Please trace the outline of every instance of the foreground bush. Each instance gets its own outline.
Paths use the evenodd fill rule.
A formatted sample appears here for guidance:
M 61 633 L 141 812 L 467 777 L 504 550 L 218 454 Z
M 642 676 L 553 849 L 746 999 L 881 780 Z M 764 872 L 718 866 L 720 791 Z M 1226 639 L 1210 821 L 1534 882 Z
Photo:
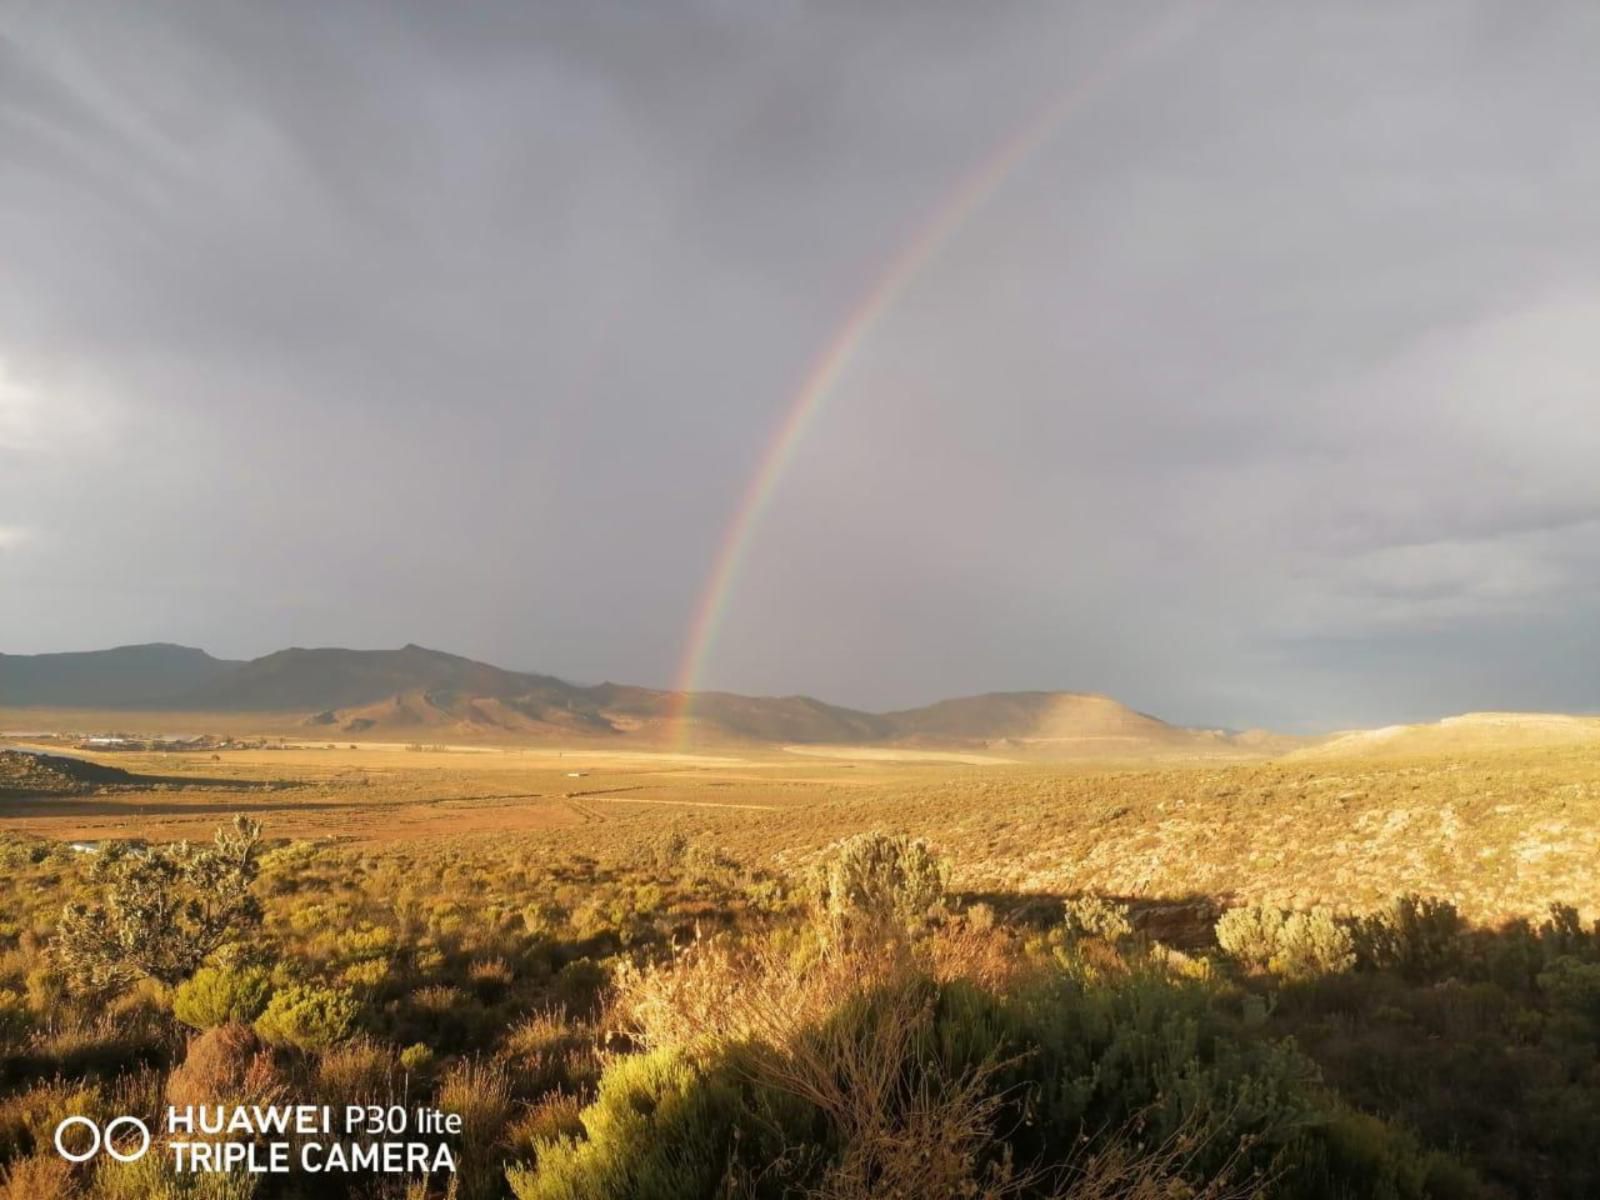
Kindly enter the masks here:
M 59 943 L 61 958 L 76 975 L 97 987 L 124 986 L 141 975 L 172 986 L 191 976 L 215 951 L 260 924 L 262 908 L 250 889 L 258 874 L 259 823 L 240 816 L 231 829 L 221 828 L 209 848 L 183 842 L 138 851 L 120 842 L 109 847 L 96 859 L 90 878 L 104 889 L 102 904 L 69 903 L 61 917 Z
M 1320 1088 L 1314 1067 L 1289 1044 L 1234 1041 L 1220 1023 L 1208 988 L 1145 968 L 1097 980 L 1041 962 L 979 980 L 964 965 L 985 962 L 975 948 L 1005 935 L 953 927 L 922 940 L 706 944 L 669 969 L 626 976 L 620 986 L 616 1015 L 643 1052 L 614 1061 L 601 1079 L 597 1099 L 580 1113 L 583 1135 L 539 1139 L 531 1161 L 507 1172 L 519 1200 L 813 1195 L 833 1198 L 1260 1195 L 1305 1199 L 1379 1195 L 1409 1200 L 1447 1194 L 1432 1187 L 1441 1168 L 1409 1139 L 1379 1123 L 1347 1138 L 1350 1115 Z M 1087 1191 L 1089 1179 L 1118 1180 L 1121 1190 Z
M 1380 969 L 1393 969 L 1414 980 L 1451 971 L 1461 963 L 1463 923 L 1454 905 L 1443 899 L 1407 894 L 1397 897 L 1389 908 L 1364 918 L 1358 927 L 1358 947 L 1363 964 Z
M 249 1023 L 259 1015 L 267 1003 L 271 988 L 267 972 L 258 968 L 205 967 L 178 987 L 173 995 L 173 1014 L 183 1023 L 202 1030 L 229 1023 Z
M 1357 960 L 1355 936 L 1328 910 L 1320 907 L 1302 912 L 1285 913 L 1271 906 L 1250 906 L 1228 910 L 1216 923 L 1215 936 L 1222 951 L 1250 971 L 1269 970 L 1283 978 L 1304 980 L 1345 971 L 1355 966 Z
M 1065 931 L 1071 938 L 1097 938 L 1111 945 L 1118 945 L 1133 935 L 1133 927 L 1127 905 L 1114 902 L 1092 893 L 1065 900 L 1063 907 L 1063 922 Z
M 358 1010 L 357 1002 L 348 991 L 304 985 L 291 985 L 277 991 L 254 1024 L 255 1031 L 269 1044 L 294 1047 L 304 1051 L 314 1051 L 328 1048 L 349 1034 Z
M 204 1105 L 269 1104 L 280 1101 L 287 1092 L 286 1081 L 274 1062 L 271 1052 L 247 1025 L 229 1024 L 214 1027 L 190 1039 L 183 1060 L 166 1078 L 165 1101 L 179 1108 Z
M 836 927 L 863 923 L 897 927 L 913 931 L 922 929 L 941 912 L 949 870 L 922 839 L 876 832 L 858 835 L 835 844 L 811 876 L 813 902 L 822 918 Z

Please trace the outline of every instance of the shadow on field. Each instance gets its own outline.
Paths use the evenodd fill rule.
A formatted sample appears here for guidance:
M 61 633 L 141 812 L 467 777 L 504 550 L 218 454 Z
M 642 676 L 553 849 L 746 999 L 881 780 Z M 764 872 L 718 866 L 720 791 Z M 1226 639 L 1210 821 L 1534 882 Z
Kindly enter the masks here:
M 1176 896 L 1124 896 L 1096 893 L 1101 899 L 1127 907 L 1129 919 L 1137 932 L 1180 950 L 1191 951 L 1207 949 L 1215 945 L 1214 927 L 1217 919 L 1227 906 L 1225 901 L 1199 892 Z M 973 891 L 959 894 L 958 900 L 961 905 L 980 903 L 991 907 L 999 919 L 1009 924 L 1042 929 L 1060 923 L 1064 903 L 1090 893 L 1050 892 Z

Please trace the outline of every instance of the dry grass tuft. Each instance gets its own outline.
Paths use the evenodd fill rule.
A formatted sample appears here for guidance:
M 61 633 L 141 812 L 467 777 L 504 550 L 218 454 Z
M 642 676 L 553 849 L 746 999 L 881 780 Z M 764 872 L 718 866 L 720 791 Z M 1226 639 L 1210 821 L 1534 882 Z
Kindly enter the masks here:
M 328 1104 L 360 1104 L 392 1101 L 396 1094 L 397 1064 L 392 1048 L 364 1036 L 358 1036 L 331 1048 L 322 1055 L 316 1066 L 317 1090 Z
M 465 1060 L 455 1065 L 443 1075 L 437 1095 L 437 1106 L 443 1110 L 461 1115 L 463 1127 L 457 1157 L 460 1200 L 498 1197 L 502 1191 L 506 1128 L 512 1112 L 510 1080 L 503 1064 L 485 1060 Z
M 1005 975 L 986 946 L 999 940 L 991 930 L 964 929 L 913 941 L 880 925 L 869 932 L 783 950 L 768 942 L 739 946 L 723 940 L 699 943 L 669 968 L 626 975 L 617 989 L 613 1014 L 634 1040 L 649 1048 L 675 1046 L 730 1056 L 760 1082 L 804 1101 L 823 1114 L 838 1134 L 842 1155 L 820 1185 L 819 1200 L 961 1196 L 998 1200 L 1036 1182 L 1003 1163 L 983 1165 L 1005 1100 L 991 1086 L 999 1061 L 953 1076 L 918 1058 L 917 1047 L 931 1026 L 939 980 Z
M 272 1054 L 248 1026 L 230 1024 L 215 1027 L 190 1039 L 184 1061 L 167 1076 L 166 1103 L 177 1107 L 225 1104 L 266 1105 L 276 1103 L 287 1094 L 286 1081 L 275 1065 Z
M 0 1200 L 44 1200 L 49 1197 L 58 1200 L 69 1200 L 79 1194 L 70 1165 L 52 1151 L 16 1160 L 0 1171 Z

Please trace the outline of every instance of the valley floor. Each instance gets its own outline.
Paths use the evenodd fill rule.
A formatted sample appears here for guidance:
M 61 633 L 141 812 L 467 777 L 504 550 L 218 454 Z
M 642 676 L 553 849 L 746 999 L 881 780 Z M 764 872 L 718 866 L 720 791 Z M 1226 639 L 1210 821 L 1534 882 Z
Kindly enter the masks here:
M 527 839 L 555 853 L 606 854 L 676 829 L 766 867 L 792 867 L 842 836 L 877 828 L 927 837 L 952 863 L 955 885 L 972 892 L 1052 895 L 1089 891 L 1148 901 L 1190 899 L 1363 910 L 1406 890 L 1447 898 L 1473 921 L 1540 915 L 1550 902 L 1585 903 L 1600 879 L 1600 755 L 1587 748 L 1537 748 L 1408 760 L 1338 759 L 1214 765 L 1046 766 L 977 761 L 886 759 L 877 751 L 693 755 L 473 747 L 421 749 L 391 743 L 198 753 L 89 756 L 142 777 L 143 784 L 44 797 L 0 791 L 0 827 L 13 832 L 84 843 L 117 838 L 206 840 L 219 822 L 241 813 L 262 820 L 270 837 L 369 844 L 444 839 Z

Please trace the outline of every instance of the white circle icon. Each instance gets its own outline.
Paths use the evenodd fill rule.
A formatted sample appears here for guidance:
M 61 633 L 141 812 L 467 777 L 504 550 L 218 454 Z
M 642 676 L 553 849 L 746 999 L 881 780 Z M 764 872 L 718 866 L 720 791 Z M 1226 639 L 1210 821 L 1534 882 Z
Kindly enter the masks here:
M 81 1116 L 70 1116 L 59 1122 L 54 1135 L 54 1145 L 63 1158 L 70 1162 L 81 1163 L 95 1156 L 101 1148 L 102 1136 L 100 1128 L 91 1119 Z M 63 1146 L 62 1137 L 65 1130 L 75 1125 L 81 1125 L 89 1129 L 93 1138 L 90 1148 L 79 1156 L 71 1153 Z
M 57 1126 L 54 1135 L 54 1144 L 59 1154 L 70 1163 L 82 1163 L 94 1157 L 103 1148 L 115 1159 L 121 1162 L 133 1162 L 143 1157 L 150 1147 L 151 1137 L 148 1127 L 140 1118 L 125 1115 L 112 1119 L 102 1130 L 92 1119 L 75 1115 L 64 1118 Z M 79 1124 L 90 1131 L 92 1140 L 88 1149 L 75 1155 L 63 1145 L 63 1134 L 70 1128 Z M 112 1142 L 113 1134 L 121 1125 L 137 1128 L 142 1137 L 142 1143 L 136 1151 L 124 1154 Z
M 125 1115 L 114 1119 L 104 1127 L 104 1142 L 106 1151 L 115 1159 L 121 1162 L 131 1162 L 142 1158 L 150 1147 L 151 1137 L 149 1129 L 140 1118 Z M 113 1131 L 122 1124 L 136 1127 L 142 1136 L 142 1143 L 136 1152 L 128 1154 L 120 1153 L 113 1142 Z

